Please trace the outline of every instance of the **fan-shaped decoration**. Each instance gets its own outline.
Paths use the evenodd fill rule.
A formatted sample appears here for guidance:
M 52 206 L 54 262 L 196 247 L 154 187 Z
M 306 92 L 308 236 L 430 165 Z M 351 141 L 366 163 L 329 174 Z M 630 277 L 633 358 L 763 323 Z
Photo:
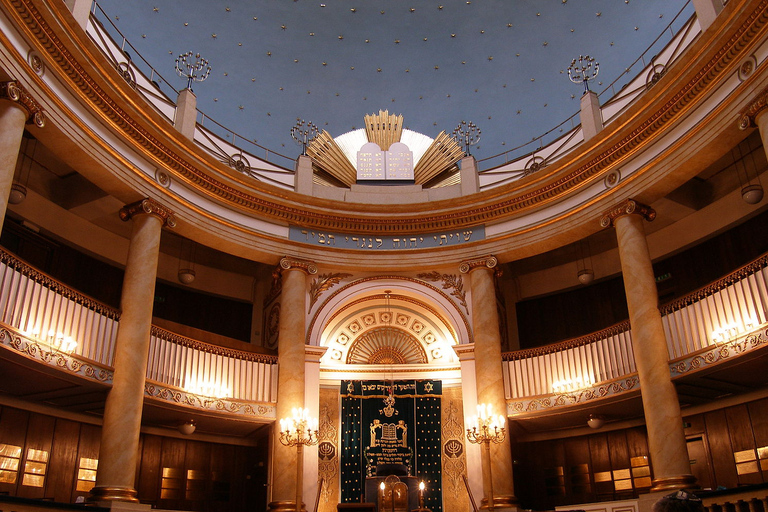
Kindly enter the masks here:
M 337 180 L 344 186 L 349 187 L 357 182 L 357 153 L 366 142 L 376 143 L 381 151 L 387 152 L 394 143 L 403 142 L 412 153 L 414 165 L 413 172 L 414 183 L 428 187 L 445 186 L 459 181 L 459 176 L 456 172 L 456 164 L 464 155 L 464 151 L 454 139 L 443 131 L 434 139 L 403 128 L 403 116 L 390 114 L 385 109 L 376 114 L 365 115 L 365 130 L 359 129 L 341 135 L 335 139 L 325 130 L 307 145 L 307 155 L 312 158 L 315 175 L 314 183 L 333 187 L 333 180 Z
M 415 184 L 422 184 L 427 182 L 439 174 L 453 166 L 464 154 L 463 150 L 454 139 L 444 132 L 440 132 L 417 164 L 414 170 Z
M 404 331 L 391 327 L 383 327 L 368 331 L 357 339 L 350 348 L 347 359 L 347 364 L 423 364 L 428 363 L 426 353 L 416 338 Z
M 356 182 L 357 176 L 356 170 L 336 143 L 333 138 L 327 131 L 323 130 L 321 134 L 310 142 L 307 147 L 307 155 L 311 157 L 316 165 L 349 187 Z
M 399 142 L 401 138 L 403 117 L 402 115 L 391 115 L 385 110 L 379 112 L 377 115 L 371 114 L 364 116 L 366 133 L 368 141 L 376 143 L 382 151 L 388 151 L 392 143 Z

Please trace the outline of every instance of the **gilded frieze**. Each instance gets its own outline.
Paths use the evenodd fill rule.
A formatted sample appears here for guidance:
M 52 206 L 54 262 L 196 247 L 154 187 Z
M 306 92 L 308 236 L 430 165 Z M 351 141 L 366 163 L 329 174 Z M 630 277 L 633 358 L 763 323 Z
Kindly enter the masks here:
M 549 395 L 528 400 L 515 400 L 507 402 L 507 410 L 510 415 L 550 410 L 581 404 L 595 400 L 617 395 L 632 391 L 639 391 L 639 379 L 635 373 L 633 375 L 593 387 L 565 393 Z
M 175 388 L 147 381 L 144 388 L 144 396 L 177 405 L 199 409 L 243 416 L 255 419 L 274 420 L 276 416 L 276 409 L 274 404 L 270 403 L 236 401 L 224 398 L 219 398 L 200 396 Z

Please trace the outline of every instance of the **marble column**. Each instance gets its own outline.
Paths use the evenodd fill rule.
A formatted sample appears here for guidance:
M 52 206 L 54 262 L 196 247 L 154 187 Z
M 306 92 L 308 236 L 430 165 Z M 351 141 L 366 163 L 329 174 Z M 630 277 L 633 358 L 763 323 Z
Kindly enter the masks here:
M 13 180 L 25 125 L 33 123 L 39 127 L 43 127 L 45 119 L 41 108 L 27 92 L 16 81 L 0 82 L 0 230 L 4 220 L 8 203 L 8 199 L 13 185 Z
M 276 411 L 277 420 L 292 417 L 292 408 L 305 407 L 305 328 L 307 309 L 307 291 L 306 276 L 317 273 L 317 268 L 314 263 L 296 258 L 286 257 L 280 261 L 282 286 L 280 301 L 280 312 L 278 336 L 278 391 Z M 270 511 L 296 511 L 296 493 L 297 451 L 296 447 L 286 447 L 279 442 L 279 421 L 273 425 L 272 445 L 272 477 L 271 500 L 268 507 Z
M 477 394 L 477 403 L 491 404 L 494 414 L 502 414 L 506 419 L 507 413 L 501 362 L 501 336 L 494 281 L 494 272 L 498 261 L 492 255 L 483 258 L 462 262 L 459 268 L 461 273 L 469 274 L 471 282 L 472 326 L 474 339 Z M 494 509 L 503 509 L 516 508 L 517 500 L 514 494 L 511 447 L 508 435 L 503 443 L 491 445 L 491 467 L 494 502 Z M 484 500 L 484 507 L 488 507 L 487 500 Z
M 124 276 L 121 300 L 121 314 L 115 347 L 113 383 L 105 404 L 96 485 L 91 491 L 88 500 L 93 503 L 104 504 L 111 502 L 137 502 L 137 492 L 134 487 L 137 468 L 141 420 L 150 335 L 161 231 L 163 226 L 176 226 L 172 212 L 152 199 L 146 199 L 126 206 L 120 210 L 120 216 L 123 221 L 134 220 Z
M 768 156 L 768 87 L 759 92 L 754 99 L 742 112 L 738 120 L 738 127 L 742 130 L 746 130 L 754 127 L 758 128 L 764 150 Z M 763 189 L 758 179 L 754 181 L 747 179 L 747 183 L 742 185 L 742 195 L 747 202 L 751 204 L 755 204 L 761 201 L 763 197 Z M 740 72 L 745 75 L 751 74 L 754 70 L 754 66 L 753 62 L 748 60 L 741 67 Z M 752 198 L 748 201 L 748 196 Z
M 648 437 L 650 456 L 654 474 L 652 491 L 662 491 L 693 487 L 697 481 L 691 474 L 682 417 L 676 391 L 670 377 L 668 350 L 660 312 L 658 308 L 658 296 L 649 252 L 643 226 L 643 220 L 654 220 L 655 210 L 632 200 L 626 200 L 604 214 L 600 221 L 603 227 L 614 226 L 616 231 L 619 253 L 630 320 L 633 350 L 640 386 Z

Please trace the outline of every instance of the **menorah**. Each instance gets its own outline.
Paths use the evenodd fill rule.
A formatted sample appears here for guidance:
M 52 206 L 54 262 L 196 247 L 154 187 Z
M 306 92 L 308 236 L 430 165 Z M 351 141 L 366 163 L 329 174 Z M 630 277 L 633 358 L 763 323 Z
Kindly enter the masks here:
M 192 90 L 191 86 L 194 81 L 201 82 L 208 78 L 211 68 L 207 60 L 201 57 L 199 53 L 195 54 L 190 51 L 178 56 L 175 61 L 175 68 L 178 75 L 187 79 L 187 89 Z
M 290 447 L 295 446 L 297 450 L 296 504 L 296 512 L 301 512 L 302 506 L 303 482 L 303 450 L 305 445 L 310 446 L 318 443 L 318 418 L 309 418 L 309 411 L 304 408 L 292 408 L 293 418 L 280 419 L 280 434 L 279 441 L 284 445 Z
M 488 404 L 477 404 L 478 415 L 468 420 L 467 424 L 472 426 L 467 429 L 467 439 L 470 443 L 477 444 L 481 444 L 483 448 L 482 456 L 484 483 L 488 511 L 494 510 L 494 504 L 492 474 L 490 451 L 490 443 L 498 444 L 503 442 L 505 438 L 505 419 L 503 415 L 494 416 L 492 413 L 492 406 Z
M 573 83 L 583 83 L 585 88 L 585 94 L 589 91 L 588 82 L 595 79 L 597 77 L 599 70 L 599 64 L 594 59 L 587 55 L 580 55 L 577 59 L 573 59 L 567 70 L 569 78 Z
M 291 136 L 297 144 L 302 145 L 302 155 L 306 155 L 306 150 L 308 143 L 315 139 L 319 133 L 318 127 L 310 121 L 305 123 L 305 120 L 297 119 L 296 125 L 291 128 Z
M 453 138 L 463 148 L 466 155 L 470 157 L 470 146 L 477 144 L 480 140 L 481 130 L 472 122 L 467 122 L 462 120 L 458 126 L 453 131 Z

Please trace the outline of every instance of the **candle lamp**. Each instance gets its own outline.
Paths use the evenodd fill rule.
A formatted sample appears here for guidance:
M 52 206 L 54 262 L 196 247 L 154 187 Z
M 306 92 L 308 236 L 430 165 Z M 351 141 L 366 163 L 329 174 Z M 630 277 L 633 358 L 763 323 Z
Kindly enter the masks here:
M 488 511 L 494 510 L 492 474 L 490 452 L 490 443 L 499 444 L 505 440 L 505 419 L 503 415 L 493 416 L 491 404 L 477 404 L 478 415 L 469 419 L 467 423 L 472 428 L 467 428 L 467 439 L 470 443 L 482 445 L 483 449 L 481 455 L 484 471 L 484 485 Z
M 310 418 L 308 410 L 304 408 L 295 408 L 292 410 L 293 418 L 280 419 L 280 435 L 279 440 L 282 445 L 290 447 L 295 446 L 297 450 L 296 506 L 296 512 L 301 512 L 303 487 L 303 451 L 304 447 L 318 444 L 318 418 Z

